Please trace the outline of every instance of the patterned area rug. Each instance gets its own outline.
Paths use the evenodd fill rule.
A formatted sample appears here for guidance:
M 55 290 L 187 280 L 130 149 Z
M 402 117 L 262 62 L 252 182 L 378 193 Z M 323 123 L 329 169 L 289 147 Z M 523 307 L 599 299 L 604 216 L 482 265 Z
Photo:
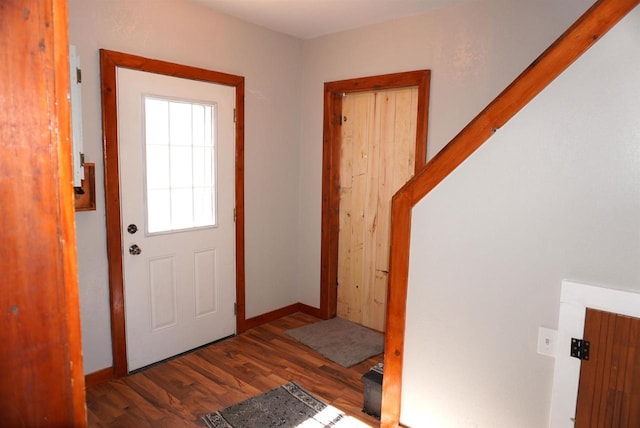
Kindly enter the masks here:
M 291 330 L 287 330 L 286 334 L 294 338 L 329 359 L 345 367 L 350 367 L 372 356 L 380 354 L 384 351 L 384 338 L 383 334 L 347 320 L 337 317 L 325 321 L 321 321 Z
M 285 428 L 302 426 L 311 428 L 330 427 L 360 427 L 364 426 L 356 420 L 347 417 L 339 410 L 322 402 L 306 391 L 293 381 L 257 396 L 213 413 L 205 415 L 203 419 L 209 428 L 269 428 L 274 427 Z

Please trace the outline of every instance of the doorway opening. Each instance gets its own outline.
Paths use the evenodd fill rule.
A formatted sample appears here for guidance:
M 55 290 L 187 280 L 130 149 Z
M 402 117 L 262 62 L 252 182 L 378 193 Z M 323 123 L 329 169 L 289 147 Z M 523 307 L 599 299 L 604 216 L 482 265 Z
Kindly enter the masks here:
M 426 153 L 430 72 L 429 69 L 331 82 L 324 83 L 323 152 L 321 248 L 321 267 L 320 312 L 322 318 L 327 319 L 335 317 L 337 313 L 338 291 L 338 267 L 340 216 L 340 166 L 342 139 L 342 121 L 343 97 L 347 94 L 370 91 L 381 91 L 412 87 L 417 87 L 417 110 L 415 144 L 415 172 L 419 171 L 426 163 Z

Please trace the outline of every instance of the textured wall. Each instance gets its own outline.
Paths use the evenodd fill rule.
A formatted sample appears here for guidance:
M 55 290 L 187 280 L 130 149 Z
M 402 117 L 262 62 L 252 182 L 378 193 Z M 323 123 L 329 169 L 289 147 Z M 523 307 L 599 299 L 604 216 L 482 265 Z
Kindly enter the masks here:
M 545 427 L 548 422 L 554 359 L 536 354 L 538 326 L 557 329 L 561 281 L 566 278 L 589 284 L 640 291 L 640 110 L 640 82 L 633 71 L 640 69 L 640 9 L 636 10 L 598 43 L 414 208 L 413 216 L 403 393 L 402 422 L 411 427 Z M 559 352 L 568 351 L 568 343 L 558 343 Z
M 96 163 L 97 211 L 78 213 L 76 217 L 78 241 L 79 271 L 85 365 L 85 372 L 90 373 L 111 365 L 110 321 L 109 316 L 101 136 L 98 49 L 103 48 L 246 76 L 245 152 L 246 264 L 247 317 L 253 316 L 297 302 L 295 258 L 297 242 L 291 228 L 297 221 L 297 183 L 300 41 L 239 21 L 185 1 L 131 1 L 69 0 L 70 41 L 78 47 L 83 69 L 83 101 L 84 145 L 87 161 Z
M 298 239 L 304 250 L 298 253 L 300 300 L 310 305 L 319 306 L 320 215 L 321 211 L 322 98 L 323 82 L 420 69 L 432 70 L 428 147 L 428 158 L 432 157 L 585 11 L 593 2 L 589 0 L 570 0 L 559 2 L 552 0 L 480 0 L 442 9 L 416 16 L 306 41 L 303 46 L 302 97 L 303 101 L 300 155 L 300 215 Z

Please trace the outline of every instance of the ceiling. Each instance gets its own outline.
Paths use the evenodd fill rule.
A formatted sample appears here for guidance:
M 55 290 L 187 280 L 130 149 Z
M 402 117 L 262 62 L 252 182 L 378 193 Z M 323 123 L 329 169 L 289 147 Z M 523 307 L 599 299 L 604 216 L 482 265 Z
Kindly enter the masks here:
M 233 17 L 302 39 L 308 39 L 412 15 L 420 14 L 432 9 L 468 1 L 471 0 L 193 0 L 199 3 Z

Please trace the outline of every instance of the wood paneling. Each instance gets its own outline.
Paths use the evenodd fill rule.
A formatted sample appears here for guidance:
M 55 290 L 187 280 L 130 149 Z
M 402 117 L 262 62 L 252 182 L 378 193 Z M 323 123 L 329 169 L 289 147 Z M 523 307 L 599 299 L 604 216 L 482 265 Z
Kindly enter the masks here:
M 380 360 L 381 356 L 373 357 L 351 368 L 344 368 L 328 360 L 286 335 L 283 331 L 318 321 L 316 317 L 298 313 L 260 326 L 233 338 L 225 340 L 152 367 L 132 375 L 95 386 L 87 389 L 87 402 L 89 427 L 114 427 L 118 426 L 153 427 L 162 426 L 205 427 L 200 419 L 202 415 L 239 402 L 290 381 L 295 381 L 322 400 L 371 426 L 378 426 L 377 420 L 361 412 L 363 405 L 363 386 L 360 377 Z
M 599 0 L 546 50 L 477 116 L 423 168 L 404 186 L 394 196 L 392 204 L 392 220 L 388 307 L 385 349 L 385 375 L 383 385 L 383 395 L 381 427 L 397 427 L 399 423 L 401 403 L 401 389 L 408 280 L 411 213 L 413 206 L 423 198 L 509 120 L 630 11 L 639 4 L 640 0 Z
M 340 185 L 338 257 L 338 289 L 337 312 L 338 316 L 383 332 L 385 327 L 391 199 L 393 195 L 415 172 L 415 143 L 418 97 L 418 87 L 391 90 L 360 92 L 343 96 L 340 172 Z
M 590 342 L 590 358 L 581 362 L 580 380 L 576 412 L 576 428 L 588 428 L 607 427 L 628 428 L 640 426 L 640 319 L 587 308 L 585 320 L 584 339 Z
M 120 204 L 120 191 L 118 157 L 118 144 L 116 68 L 120 67 L 189 79 L 226 85 L 235 87 L 236 93 L 235 165 L 236 231 L 236 297 L 237 309 L 236 330 L 241 332 L 247 329 L 245 315 L 244 201 L 244 77 L 107 50 L 100 50 L 103 137 L 105 198 L 110 297 L 113 367 L 115 376 L 123 376 L 128 372 L 126 356 L 126 335 L 124 311 L 124 286 L 123 279 Z
M 0 121 L 0 266 L 3 287 L 0 296 L 3 354 L 0 360 L 0 410 L 3 426 L 85 426 L 85 417 L 75 239 L 73 185 L 71 159 L 68 49 L 66 0 L 23 1 L 0 2 L 0 108 L 2 112 Z
M 340 181 L 341 133 L 342 95 L 366 91 L 394 89 L 417 86 L 418 92 L 415 145 L 415 171 L 419 170 L 426 162 L 426 149 L 430 70 L 420 70 L 408 72 L 345 80 L 325 83 L 324 88 L 323 156 L 322 179 L 322 204 L 320 290 L 320 315 L 325 319 L 335 317 L 337 310 L 338 244 L 339 229 Z

